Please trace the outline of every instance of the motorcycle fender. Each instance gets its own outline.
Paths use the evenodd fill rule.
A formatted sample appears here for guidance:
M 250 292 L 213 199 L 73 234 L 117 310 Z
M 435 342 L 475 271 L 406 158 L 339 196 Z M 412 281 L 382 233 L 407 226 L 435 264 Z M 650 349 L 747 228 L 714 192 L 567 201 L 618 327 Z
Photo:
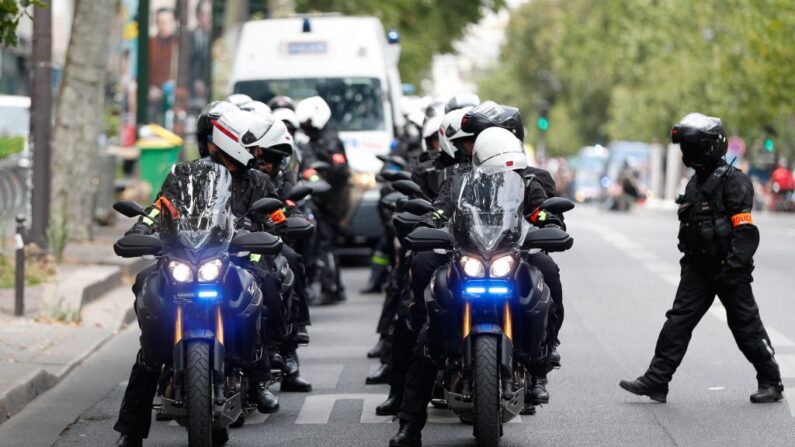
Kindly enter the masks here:
M 188 341 L 195 340 L 205 340 L 213 346 L 212 368 L 216 379 L 224 380 L 224 361 L 226 354 L 224 347 L 218 341 L 212 331 L 208 330 L 192 330 L 185 333 L 182 339 L 173 347 L 173 365 L 175 377 L 180 377 L 184 371 L 185 365 L 185 346 Z
M 512 342 L 503 332 L 500 326 L 492 324 L 480 324 L 473 327 L 469 336 L 465 339 L 463 357 L 464 365 L 468 370 L 472 365 L 472 359 L 473 343 L 476 335 L 490 334 L 498 337 L 500 348 L 499 357 L 503 379 L 510 378 L 513 370 L 513 351 L 514 347 Z

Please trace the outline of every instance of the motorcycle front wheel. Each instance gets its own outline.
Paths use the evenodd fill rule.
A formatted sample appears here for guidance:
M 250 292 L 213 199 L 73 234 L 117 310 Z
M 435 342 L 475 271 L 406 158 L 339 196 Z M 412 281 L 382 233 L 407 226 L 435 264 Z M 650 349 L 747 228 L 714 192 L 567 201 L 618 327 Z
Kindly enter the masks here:
M 473 393 L 474 415 L 473 422 L 477 447 L 498 447 L 501 434 L 500 397 L 500 378 L 497 336 L 483 334 L 476 336 L 474 343 L 474 367 L 473 372 L 474 386 Z
M 188 446 L 193 447 L 212 447 L 213 423 L 212 388 L 209 345 L 205 341 L 194 340 L 188 342 L 186 368 L 185 385 L 188 420 Z

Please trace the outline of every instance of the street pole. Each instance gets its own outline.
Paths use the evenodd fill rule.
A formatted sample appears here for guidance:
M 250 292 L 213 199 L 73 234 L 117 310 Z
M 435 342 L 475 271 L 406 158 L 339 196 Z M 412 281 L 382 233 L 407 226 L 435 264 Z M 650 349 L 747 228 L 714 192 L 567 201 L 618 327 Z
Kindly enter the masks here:
M 174 130 L 177 135 L 184 138 L 189 104 L 189 95 L 191 78 L 190 67 L 190 53 L 191 47 L 190 33 L 188 27 L 189 4 L 187 0 L 177 0 L 177 10 L 179 25 L 179 40 L 178 53 L 177 82 L 175 96 L 175 103 L 173 107 L 174 113 Z M 184 151 L 180 151 L 180 157 L 184 157 Z
M 16 270 L 15 281 L 15 299 L 14 316 L 23 316 L 25 307 L 24 303 L 25 259 L 25 244 L 24 240 L 25 236 L 25 215 L 19 215 L 16 219 L 16 224 L 15 245 L 16 253 L 15 266 Z
M 136 80 L 137 84 L 136 107 L 136 127 L 139 128 L 144 125 L 148 124 L 149 69 L 150 62 L 149 47 L 149 0 L 139 0 L 137 19 L 138 28 L 137 45 L 137 69 Z
M 47 232 L 50 214 L 50 195 L 51 167 L 50 162 L 52 118 L 52 11 L 50 0 L 43 0 L 44 7 L 34 7 L 33 24 L 33 36 L 32 63 L 33 69 L 32 82 L 30 132 L 33 161 L 32 168 L 31 223 L 30 240 L 42 247 L 47 247 Z

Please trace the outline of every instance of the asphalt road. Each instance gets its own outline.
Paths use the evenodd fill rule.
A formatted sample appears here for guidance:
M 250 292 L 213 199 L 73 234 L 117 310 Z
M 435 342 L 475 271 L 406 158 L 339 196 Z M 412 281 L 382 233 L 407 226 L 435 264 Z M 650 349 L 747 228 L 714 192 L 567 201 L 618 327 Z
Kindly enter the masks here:
M 628 394 L 618 387 L 619 379 L 636 377 L 645 370 L 678 280 L 678 254 L 675 247 L 676 225 L 674 212 L 641 211 L 630 214 L 612 214 L 581 206 L 570 215 L 569 227 L 576 240 L 572 252 L 555 255 L 562 269 L 567 316 L 561 336 L 563 368 L 550 375 L 551 402 L 536 413 L 506 427 L 503 446 L 751 446 L 795 446 L 795 391 L 792 404 L 752 405 L 747 397 L 756 387 L 754 371 L 735 346 L 720 306 L 713 307 L 696 330 L 687 357 L 673 380 L 667 404 L 660 404 Z M 364 357 L 375 340 L 374 329 L 382 298 L 355 294 L 367 277 L 366 269 L 345 270 L 350 299 L 340 306 L 313 308 L 312 345 L 300 350 L 304 375 L 315 383 L 313 394 L 280 393 L 282 411 L 269 417 L 256 417 L 232 433 L 231 446 L 385 446 L 396 430 L 396 423 L 374 415 L 374 408 L 385 396 L 386 386 L 365 386 L 364 378 L 377 362 Z M 0 427 L 0 446 L 107 446 L 117 438 L 112 428 L 137 344 L 137 331 L 131 328 L 117 337 L 72 374 L 67 380 Z M 762 244 L 756 258 L 755 292 L 787 385 L 795 389 L 795 337 L 792 266 L 795 249 L 795 218 L 791 216 L 756 216 L 762 232 Z M 423 436 L 425 446 L 474 446 L 470 427 L 462 425 L 446 412 L 434 410 Z M 155 421 L 147 446 L 182 446 L 187 441 L 183 428 Z

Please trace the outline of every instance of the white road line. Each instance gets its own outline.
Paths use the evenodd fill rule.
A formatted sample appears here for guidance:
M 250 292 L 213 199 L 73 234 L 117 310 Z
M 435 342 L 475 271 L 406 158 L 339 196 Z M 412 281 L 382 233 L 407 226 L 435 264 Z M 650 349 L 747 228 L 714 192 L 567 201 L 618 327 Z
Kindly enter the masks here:
M 459 417 L 449 410 L 436 408 L 429 405 L 428 410 L 428 416 L 427 423 L 446 424 L 461 424 Z M 522 424 L 522 420 L 521 416 L 518 416 L 507 423 L 511 424 Z
M 375 416 L 375 409 L 387 396 L 383 394 L 329 394 L 321 395 L 307 396 L 299 413 L 295 421 L 296 424 L 327 424 L 330 418 L 335 402 L 342 400 L 355 400 L 362 401 L 362 411 L 360 421 L 362 423 L 388 423 L 392 421 L 392 416 Z

